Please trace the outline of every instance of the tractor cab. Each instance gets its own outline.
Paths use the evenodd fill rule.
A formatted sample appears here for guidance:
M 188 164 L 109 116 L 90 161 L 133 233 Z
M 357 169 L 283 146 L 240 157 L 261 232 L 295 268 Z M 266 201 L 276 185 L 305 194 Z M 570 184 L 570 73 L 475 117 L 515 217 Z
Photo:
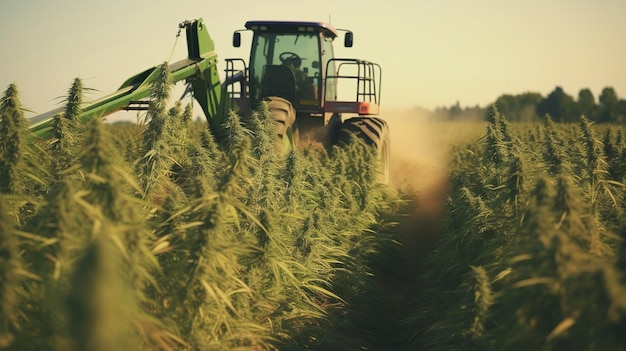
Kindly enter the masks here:
M 226 59 L 226 78 L 223 85 L 233 108 L 244 115 L 260 102 L 277 98 L 281 98 L 287 101 L 297 118 L 288 117 L 286 123 L 291 125 L 291 120 L 298 119 L 297 127 L 301 130 L 308 122 L 319 123 L 325 127 L 334 118 L 352 114 L 361 116 L 378 114 L 381 71 L 379 65 L 365 60 L 334 58 L 333 42 L 338 36 L 338 30 L 323 22 L 264 21 L 247 21 L 244 30 L 234 31 L 233 46 L 241 47 L 241 31 L 253 31 L 249 60 L 247 64 L 243 59 Z M 340 30 L 345 32 L 344 46 L 349 47 L 353 45 L 352 31 Z
M 297 111 L 311 113 L 321 113 L 323 108 L 323 94 L 329 94 L 334 95 L 335 90 L 333 85 L 324 86 L 324 78 L 328 70 L 334 74 L 334 65 L 327 66 L 334 56 L 332 42 L 337 36 L 337 31 L 329 25 L 319 22 L 248 21 L 245 25 L 246 29 L 254 32 L 249 63 L 249 78 L 248 85 L 250 101 L 254 104 L 269 96 L 278 96 L 289 100 Z M 239 32 L 235 32 L 234 45 L 240 46 Z

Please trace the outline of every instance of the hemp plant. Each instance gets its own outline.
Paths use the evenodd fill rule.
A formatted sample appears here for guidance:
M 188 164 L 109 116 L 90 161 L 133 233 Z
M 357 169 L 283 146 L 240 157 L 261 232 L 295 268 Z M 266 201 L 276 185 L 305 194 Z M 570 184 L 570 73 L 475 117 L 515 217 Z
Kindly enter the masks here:
M 10 84 L 4 94 L 0 99 L 0 193 L 7 194 L 17 194 L 21 189 L 23 176 L 26 170 L 25 156 L 28 146 L 28 125 L 24 116 L 16 84 Z

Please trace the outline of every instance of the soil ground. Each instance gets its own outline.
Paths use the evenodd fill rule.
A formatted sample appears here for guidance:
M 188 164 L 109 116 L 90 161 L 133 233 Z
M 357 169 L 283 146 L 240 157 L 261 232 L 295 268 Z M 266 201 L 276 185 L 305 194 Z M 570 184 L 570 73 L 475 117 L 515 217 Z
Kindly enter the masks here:
M 388 351 L 398 351 L 408 349 L 407 341 L 410 336 L 406 334 L 406 327 L 402 327 L 402 322 L 411 312 L 411 305 L 416 291 L 421 283 L 415 279 L 420 270 L 420 262 L 433 247 L 441 235 L 440 224 L 447 193 L 449 141 L 436 123 L 425 121 L 418 116 L 404 115 L 388 120 L 392 131 L 391 186 L 401 193 L 407 202 L 398 220 L 396 239 L 400 245 L 385 248 L 389 251 L 380 253 L 384 258 L 381 265 L 374 266 L 374 277 L 381 304 L 377 306 L 369 306 L 377 317 L 379 327 L 374 332 L 372 345 L 375 350 Z

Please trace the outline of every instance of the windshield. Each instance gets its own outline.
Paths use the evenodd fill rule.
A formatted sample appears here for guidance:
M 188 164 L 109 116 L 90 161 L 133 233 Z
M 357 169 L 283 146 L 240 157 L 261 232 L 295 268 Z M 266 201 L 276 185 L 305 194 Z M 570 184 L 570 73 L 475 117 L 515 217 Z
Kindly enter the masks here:
M 258 33 L 253 44 L 252 61 L 250 69 L 254 94 L 256 99 L 261 98 L 260 86 L 261 88 L 264 79 L 263 75 L 267 66 L 287 66 L 292 70 L 297 84 L 303 84 L 305 82 L 314 86 L 316 92 L 319 88 L 320 80 L 319 45 L 319 33 L 313 33 L 292 34 L 284 33 Z M 317 104 L 317 96 L 311 93 L 307 93 L 301 92 L 296 104 L 307 103 L 303 100 L 314 100 L 314 104 Z

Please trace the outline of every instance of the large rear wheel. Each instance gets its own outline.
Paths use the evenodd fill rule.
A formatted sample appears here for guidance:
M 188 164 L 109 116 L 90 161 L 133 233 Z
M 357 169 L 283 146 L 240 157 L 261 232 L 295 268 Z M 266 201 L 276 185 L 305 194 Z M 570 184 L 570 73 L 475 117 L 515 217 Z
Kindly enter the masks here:
M 390 168 L 390 134 L 388 124 L 380 118 L 374 117 L 354 117 L 344 121 L 341 126 L 339 136 L 339 142 L 346 144 L 350 141 L 350 136 L 353 135 L 365 142 L 365 144 L 375 147 L 377 151 L 377 158 L 380 175 L 379 180 L 382 183 L 387 184 L 389 180 Z

